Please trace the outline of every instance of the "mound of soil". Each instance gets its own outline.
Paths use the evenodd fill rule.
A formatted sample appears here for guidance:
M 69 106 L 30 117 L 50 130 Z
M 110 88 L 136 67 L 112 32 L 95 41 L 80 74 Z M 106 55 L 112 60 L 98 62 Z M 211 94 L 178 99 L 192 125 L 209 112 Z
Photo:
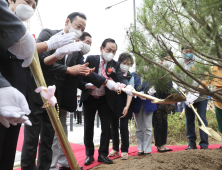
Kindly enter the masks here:
M 128 160 L 122 160 L 119 158 L 114 160 L 114 164 L 109 165 L 103 164 L 100 165 L 91 169 L 96 170 L 155 170 L 159 169 L 164 170 L 215 170 L 221 170 L 222 168 L 222 146 L 221 148 L 212 150 L 194 150 L 165 153 L 155 153 L 148 156 L 143 156 L 131 157 L 130 156 Z

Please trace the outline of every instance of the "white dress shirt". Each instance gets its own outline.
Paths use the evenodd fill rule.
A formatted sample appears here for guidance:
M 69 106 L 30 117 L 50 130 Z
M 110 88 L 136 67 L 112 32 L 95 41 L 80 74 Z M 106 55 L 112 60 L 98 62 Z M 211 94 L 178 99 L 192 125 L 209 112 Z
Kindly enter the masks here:
M 101 86 L 100 88 L 95 88 L 97 89 L 92 90 L 91 95 L 94 96 L 104 96 L 105 94 L 105 86 Z M 104 61 L 101 57 L 100 55 L 100 62 L 98 71 L 98 75 L 103 76 L 101 72 L 101 68 L 100 68 L 103 61 Z M 106 70 L 107 63 L 105 61 L 104 68 Z

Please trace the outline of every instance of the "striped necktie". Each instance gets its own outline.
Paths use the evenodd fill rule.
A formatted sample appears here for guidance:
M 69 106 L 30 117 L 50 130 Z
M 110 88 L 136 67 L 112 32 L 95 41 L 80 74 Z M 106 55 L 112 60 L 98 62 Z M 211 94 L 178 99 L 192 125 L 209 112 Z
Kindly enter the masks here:
M 112 80 L 112 78 L 108 77 L 107 76 L 105 72 L 104 66 L 105 62 L 106 61 L 102 61 L 102 63 L 100 67 L 101 71 L 103 77 L 107 79 Z

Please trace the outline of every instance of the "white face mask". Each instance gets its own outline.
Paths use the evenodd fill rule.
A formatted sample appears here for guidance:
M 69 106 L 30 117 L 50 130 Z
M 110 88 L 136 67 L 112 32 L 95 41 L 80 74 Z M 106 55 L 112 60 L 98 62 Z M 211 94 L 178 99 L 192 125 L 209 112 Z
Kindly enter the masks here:
M 14 9 L 16 13 L 16 14 L 22 21 L 26 21 L 32 17 L 35 11 L 34 12 L 33 8 L 27 5 L 23 4 L 19 4 L 16 8 L 17 9 Z
M 106 53 L 104 50 L 103 52 L 103 57 L 106 62 L 107 62 L 111 61 L 114 57 L 115 55 L 112 53 Z
M 121 72 L 125 73 L 129 71 L 130 67 L 126 65 L 120 64 L 120 66 Z
M 83 42 L 84 46 L 81 50 L 83 53 L 84 54 L 86 54 L 90 52 L 91 46 L 88 44 L 84 43 Z
M 80 30 L 75 29 L 71 26 L 70 30 L 69 28 L 69 33 L 74 32 L 76 35 L 74 39 L 75 40 L 79 39 L 81 37 L 82 33 Z

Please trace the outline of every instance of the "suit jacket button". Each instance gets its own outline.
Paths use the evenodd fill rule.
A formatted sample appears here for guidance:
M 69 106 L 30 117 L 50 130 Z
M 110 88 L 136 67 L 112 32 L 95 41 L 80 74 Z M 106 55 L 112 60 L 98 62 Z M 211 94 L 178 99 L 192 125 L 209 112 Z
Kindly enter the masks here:
M 2 35 L 5 39 L 7 37 L 7 33 L 3 33 Z

